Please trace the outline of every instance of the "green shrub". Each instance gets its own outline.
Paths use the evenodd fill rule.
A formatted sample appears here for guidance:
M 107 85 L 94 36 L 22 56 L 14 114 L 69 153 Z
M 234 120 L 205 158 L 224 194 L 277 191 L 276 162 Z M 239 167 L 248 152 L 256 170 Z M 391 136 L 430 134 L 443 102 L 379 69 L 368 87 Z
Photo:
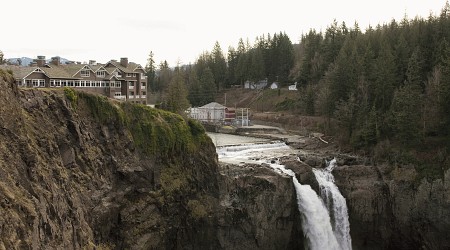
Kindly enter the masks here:
M 74 108 L 76 108 L 78 101 L 78 97 L 77 92 L 73 89 L 68 87 L 64 87 L 64 92 L 66 97 L 71 103 Z

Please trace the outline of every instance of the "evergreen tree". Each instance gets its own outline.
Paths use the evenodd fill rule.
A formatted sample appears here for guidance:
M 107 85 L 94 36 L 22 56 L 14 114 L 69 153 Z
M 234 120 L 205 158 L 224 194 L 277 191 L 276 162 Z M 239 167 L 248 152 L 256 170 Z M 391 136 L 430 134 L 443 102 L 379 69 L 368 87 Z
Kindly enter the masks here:
M 264 72 L 264 64 L 263 57 L 261 49 L 257 48 L 255 48 L 249 52 L 250 54 L 250 59 L 248 77 L 249 80 L 256 82 L 265 78 Z
M 187 98 L 187 92 L 183 76 L 178 68 L 177 72 L 170 82 L 167 91 L 166 100 L 166 104 L 167 110 L 172 111 L 170 112 L 181 114 L 179 115 L 185 116 L 185 112 L 190 106 L 189 102 Z
M 168 65 L 167 61 L 164 61 L 160 63 L 159 68 L 159 72 L 157 80 L 155 86 L 155 91 L 162 93 L 166 88 L 171 80 L 172 74 L 172 72 Z
M 190 71 L 189 78 L 189 90 L 188 99 L 192 106 L 197 107 L 204 103 L 202 101 L 202 96 L 200 82 L 196 71 L 195 68 Z
M 154 55 L 152 51 L 150 51 L 149 56 L 148 60 L 147 58 L 147 63 L 145 67 L 147 79 L 147 85 L 150 89 L 152 91 L 157 91 L 155 78 L 156 76 L 156 67 L 154 59 L 153 60 Z
M 276 74 L 281 82 L 287 82 L 289 79 L 290 71 L 294 64 L 294 51 L 292 43 L 289 38 L 285 33 L 280 33 L 278 37 L 278 41 L 276 42 L 276 46 L 274 51 L 277 55 L 276 60 L 277 65 Z
M 396 66 L 392 52 L 390 45 L 386 41 L 381 44 L 380 54 L 375 62 L 374 73 L 374 81 L 371 87 L 372 98 L 374 102 L 377 109 L 384 113 L 389 110 L 391 103 L 393 95 L 396 77 Z
M 238 82 L 236 76 L 236 70 L 238 62 L 237 58 L 238 58 L 236 50 L 231 46 L 230 46 L 228 50 L 228 54 L 227 58 L 228 64 L 228 75 L 227 77 L 229 85 L 236 85 Z
M 205 105 L 206 104 L 214 101 L 216 92 L 215 89 L 214 77 L 212 72 L 210 68 L 208 66 L 203 72 L 200 78 L 200 84 L 201 88 L 200 92 L 201 100 L 201 105 Z
M 421 109 L 420 92 L 412 85 L 406 85 L 396 90 L 394 96 L 390 113 L 389 121 L 389 125 L 394 133 L 393 137 L 405 146 L 413 146 L 420 142 L 421 136 L 420 122 L 421 120 Z
M 212 52 L 212 60 L 213 64 L 212 69 L 216 85 L 216 89 L 219 90 L 222 88 L 226 88 L 226 74 L 227 68 L 226 61 L 223 54 L 222 50 L 218 42 L 216 42 L 214 48 Z

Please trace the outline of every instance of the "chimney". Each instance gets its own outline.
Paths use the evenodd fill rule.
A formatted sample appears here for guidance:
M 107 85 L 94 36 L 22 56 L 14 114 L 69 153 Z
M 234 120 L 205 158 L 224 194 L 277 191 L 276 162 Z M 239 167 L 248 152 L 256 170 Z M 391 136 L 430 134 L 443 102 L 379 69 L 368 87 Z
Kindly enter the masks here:
M 36 62 L 38 67 L 43 67 L 45 64 L 45 56 L 37 56 Z
M 124 67 L 126 68 L 128 65 L 128 58 L 125 57 L 120 59 L 120 64 Z
M 94 60 L 89 60 L 89 65 L 96 65 L 96 61 Z
M 29 66 L 32 67 L 36 67 L 37 65 L 37 61 L 36 63 L 37 59 L 35 59 L 31 62 L 30 62 Z
M 60 64 L 60 57 L 56 56 L 58 57 L 52 57 L 51 59 L 51 63 L 54 65 L 59 66 Z

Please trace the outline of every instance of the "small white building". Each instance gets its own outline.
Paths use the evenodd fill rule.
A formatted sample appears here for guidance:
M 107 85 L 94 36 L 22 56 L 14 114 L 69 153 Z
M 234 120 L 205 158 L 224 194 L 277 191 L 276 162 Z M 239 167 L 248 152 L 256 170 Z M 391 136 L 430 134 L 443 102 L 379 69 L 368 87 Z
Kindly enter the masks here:
M 288 89 L 291 90 L 292 90 L 296 91 L 297 89 L 297 83 L 296 81 L 293 85 L 289 85 Z
M 216 102 L 212 102 L 210 103 L 200 107 L 192 108 L 189 109 L 189 116 L 194 119 L 198 120 L 202 122 L 211 123 L 215 123 L 215 124 L 224 122 L 226 117 L 227 107 L 224 106 Z
M 244 84 L 244 88 L 249 89 L 263 89 L 268 85 L 268 81 L 269 80 L 265 79 L 257 82 L 256 83 L 251 81 L 246 81 Z
M 270 86 L 270 89 L 278 89 L 278 87 L 279 87 L 277 82 L 273 82 Z

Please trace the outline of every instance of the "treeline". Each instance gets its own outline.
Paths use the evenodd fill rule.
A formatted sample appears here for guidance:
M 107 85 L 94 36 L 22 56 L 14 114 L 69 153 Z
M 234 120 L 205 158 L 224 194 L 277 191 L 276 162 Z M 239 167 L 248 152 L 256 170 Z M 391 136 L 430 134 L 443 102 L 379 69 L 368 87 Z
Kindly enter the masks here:
M 415 147 L 422 143 L 425 136 L 450 136 L 450 17 L 448 2 L 439 16 L 430 15 L 427 20 L 418 17 L 412 20 L 405 18 L 399 22 L 393 20 L 387 24 L 379 25 L 375 28 L 370 27 L 363 33 L 356 24 L 351 28 L 347 28 L 344 22 L 340 25 L 335 22 L 323 33 L 312 30 L 301 38 L 301 42 L 296 51 L 297 59 L 293 77 L 302 85 L 298 106 L 299 113 L 303 114 L 324 116 L 339 120 L 341 139 L 357 148 L 371 147 L 382 141 L 388 140 L 397 142 L 406 147 Z
M 208 103 L 214 101 L 216 93 L 221 90 L 229 88 L 235 85 L 243 86 L 244 82 L 248 80 L 255 82 L 266 79 L 270 82 L 275 81 L 285 83 L 290 80 L 290 74 L 295 62 L 294 49 L 293 45 L 288 36 L 281 32 L 272 36 L 269 34 L 257 37 L 253 45 L 247 40 L 246 42 L 241 38 L 238 43 L 237 48 L 229 47 L 226 58 L 219 43 L 217 41 L 211 52 L 206 51 L 199 56 L 193 65 L 178 65 L 173 69 L 170 68 L 166 61 L 162 62 L 157 66 L 153 59 L 153 54 L 151 51 L 146 67 L 149 87 L 152 91 L 161 94 L 162 105 L 164 106 L 167 98 L 163 98 L 174 94 L 167 91 L 175 75 L 179 75 L 184 79 L 188 101 L 193 106 L 200 106 Z
M 266 79 L 270 82 L 277 81 L 284 85 L 297 81 L 300 89 L 298 99 L 291 102 L 294 107 L 288 107 L 300 115 L 324 116 L 330 121 L 338 121 L 340 131 L 335 131 L 340 137 L 342 143 L 357 149 L 371 149 L 384 143 L 395 143 L 406 148 L 413 148 L 423 143 L 425 138 L 450 138 L 450 9 L 448 1 L 438 16 L 431 15 L 427 18 L 417 17 L 413 19 L 405 18 L 399 22 L 394 20 L 362 31 L 356 22 L 352 28 L 334 21 L 324 32 L 312 30 L 302 36 L 299 44 L 293 45 L 288 36 L 281 32 L 272 36 L 268 34 L 256 38 L 254 44 L 240 39 L 236 48 L 230 46 L 226 59 L 218 42 L 211 51 L 202 53 L 193 65 L 178 65 L 172 69 L 165 61 L 156 66 L 151 52 L 147 66 L 149 85 L 153 92 L 159 93 L 162 107 L 177 112 L 188 106 L 201 106 L 214 100 L 217 92 L 235 85 L 242 85 L 246 80 L 255 81 Z M 174 102 L 184 103 L 179 108 Z M 180 110 L 173 110 L 175 105 Z

